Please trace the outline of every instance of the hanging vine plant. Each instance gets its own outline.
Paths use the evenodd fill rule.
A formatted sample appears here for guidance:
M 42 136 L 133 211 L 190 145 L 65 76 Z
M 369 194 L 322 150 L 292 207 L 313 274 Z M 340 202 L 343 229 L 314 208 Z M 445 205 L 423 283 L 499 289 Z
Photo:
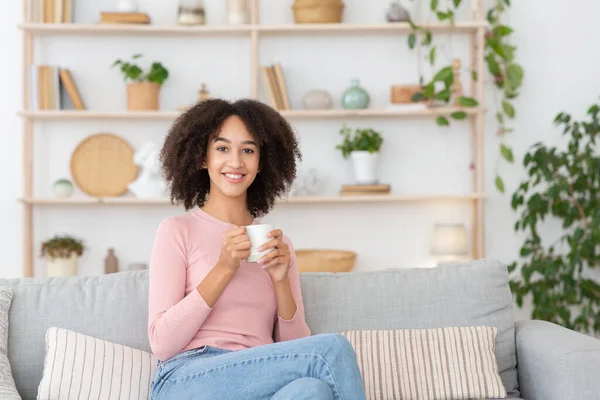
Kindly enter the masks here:
M 509 163 L 514 163 L 514 156 L 511 148 L 505 141 L 506 134 L 513 132 L 513 128 L 509 126 L 509 121 L 515 119 L 516 111 L 512 100 L 518 97 L 524 74 L 522 67 L 515 62 L 516 46 L 507 43 L 507 39 L 515 30 L 503 23 L 502 18 L 510 5 L 510 0 L 497 0 L 487 11 L 487 20 L 490 26 L 485 36 L 484 53 L 484 58 L 495 87 L 502 95 L 497 97 L 496 111 L 496 120 L 498 124 L 497 133 L 501 140 L 499 151 L 502 158 Z M 435 73 L 430 81 L 425 84 L 423 76 L 419 77 L 423 90 L 412 97 L 413 102 L 425 102 L 446 105 L 452 104 L 461 107 L 476 107 L 480 104 L 476 99 L 466 96 L 453 97 L 452 88 L 455 78 L 454 70 L 452 65 L 445 65 Z M 433 35 L 431 31 L 410 21 L 413 31 L 408 38 L 408 44 L 411 49 L 415 48 L 420 36 L 420 47 L 427 49 L 427 60 L 433 68 L 435 64 L 438 52 L 437 47 L 433 43 Z M 441 9 L 440 0 L 430 0 L 430 9 L 439 22 L 448 22 L 454 26 L 457 9 L 461 6 L 462 0 L 452 0 L 447 3 L 448 7 Z M 505 190 L 504 183 L 496 168 L 495 186 L 502 194 Z M 465 119 L 468 115 L 463 111 L 458 110 L 450 115 L 450 119 L 459 120 Z M 450 126 L 450 120 L 443 116 L 437 116 L 436 123 L 440 126 Z M 470 75 L 474 82 L 478 80 L 477 72 L 473 70 Z

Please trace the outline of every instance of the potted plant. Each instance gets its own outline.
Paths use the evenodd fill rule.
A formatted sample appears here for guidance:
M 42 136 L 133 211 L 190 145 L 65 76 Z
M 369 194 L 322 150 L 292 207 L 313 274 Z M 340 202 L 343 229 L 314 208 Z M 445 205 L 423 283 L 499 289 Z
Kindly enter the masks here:
M 344 125 L 340 130 L 340 134 L 343 136 L 343 142 L 335 147 L 341 150 L 344 158 L 350 157 L 352 160 L 355 182 L 358 184 L 374 184 L 378 183 L 378 176 L 379 154 L 383 139 L 380 133 L 372 129 L 363 129 L 357 128 L 353 130 Z
M 113 63 L 112 67 L 119 66 L 122 73 L 127 84 L 127 110 L 159 110 L 159 97 L 160 89 L 169 75 L 168 70 L 159 62 L 153 62 L 147 72 L 144 72 L 141 67 L 133 62 L 143 56 L 142 54 L 134 54 L 131 61 L 123 61 L 118 59 Z
M 524 154 L 523 165 L 527 171 L 527 176 L 513 193 L 511 207 L 519 214 L 513 230 L 523 234 L 523 243 L 520 249 L 520 260 L 510 264 L 509 271 L 514 274 L 510 282 L 518 306 L 522 308 L 524 298 L 531 296 L 533 306 L 531 318 L 549 321 L 570 329 L 590 334 L 600 334 L 600 281 L 593 270 L 600 266 L 600 178 L 600 160 L 598 144 L 600 137 L 600 104 L 589 107 L 586 120 L 576 120 L 566 113 L 560 112 L 555 119 L 566 139 L 561 146 L 551 146 L 538 142 Z M 556 232 L 546 230 L 547 223 L 561 228 Z
M 41 248 L 41 256 L 47 260 L 48 266 L 48 276 L 73 276 L 77 275 L 78 261 L 79 257 L 83 254 L 84 246 L 82 241 L 67 235 L 57 235 L 42 243 Z

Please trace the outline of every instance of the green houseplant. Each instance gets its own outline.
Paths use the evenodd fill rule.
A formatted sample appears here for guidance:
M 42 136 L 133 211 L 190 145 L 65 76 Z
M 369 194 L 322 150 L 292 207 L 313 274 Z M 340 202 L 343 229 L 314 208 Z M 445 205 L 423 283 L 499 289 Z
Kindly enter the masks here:
M 48 276 L 72 276 L 77 274 L 78 260 L 85 250 L 85 247 L 82 240 L 66 235 L 57 235 L 45 241 L 41 245 L 41 256 L 45 258 L 48 264 Z
M 528 172 L 528 178 L 522 182 L 512 197 L 512 209 L 521 213 L 514 227 L 515 232 L 522 231 L 526 236 L 520 251 L 522 263 L 514 262 L 509 266 L 509 271 L 515 272 L 519 266 L 519 275 L 509 283 L 518 305 L 522 307 L 524 297 L 531 294 L 533 302 L 532 318 L 550 321 L 581 332 L 600 333 L 600 286 L 589 272 L 600 265 L 600 160 L 597 144 L 600 132 L 599 114 L 600 106 L 595 104 L 587 111 L 588 121 L 574 121 L 570 115 L 560 112 L 554 122 L 563 128 L 563 135 L 569 139 L 565 150 L 536 143 L 524 157 L 523 164 Z M 561 223 L 561 233 L 558 238 L 546 236 L 542 241 L 541 225 L 549 219 Z
M 358 184 L 374 184 L 378 182 L 378 176 L 379 153 L 383 140 L 381 133 L 370 128 L 366 129 L 357 128 L 352 129 L 345 125 L 339 130 L 343 138 L 342 142 L 335 147 L 341 151 L 344 158 L 351 157 L 353 167 L 355 182 Z
M 113 63 L 112 67 L 119 67 L 127 86 L 127 106 L 128 110 L 155 110 L 159 109 L 159 97 L 160 89 L 169 76 L 168 70 L 159 62 L 152 62 L 150 67 L 146 72 L 134 61 L 144 56 L 141 54 L 135 54 L 130 61 L 125 61 L 118 59 Z

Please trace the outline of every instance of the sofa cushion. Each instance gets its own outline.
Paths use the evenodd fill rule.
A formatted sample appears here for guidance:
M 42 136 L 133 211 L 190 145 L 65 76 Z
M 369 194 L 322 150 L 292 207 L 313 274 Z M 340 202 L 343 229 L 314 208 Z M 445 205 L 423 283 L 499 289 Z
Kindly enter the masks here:
M 0 399 L 7 400 L 22 400 L 16 388 L 8 355 L 7 347 L 9 327 L 9 310 L 11 305 L 13 294 L 12 289 L 7 287 L 0 287 Z
M 43 399 L 65 400 L 74 399 L 102 399 L 117 398 L 121 400 L 145 400 L 150 397 L 151 385 L 157 366 L 157 359 L 151 353 L 96 338 L 65 329 L 52 327 L 48 330 L 46 336 L 46 351 L 43 377 L 39 387 L 38 398 Z
M 42 377 L 45 348 L 45 337 L 48 327 L 58 327 L 68 329 L 101 339 L 150 352 L 150 348 L 147 333 L 147 294 L 148 280 L 146 271 L 136 271 L 99 276 L 73 277 L 47 277 L 5 280 L 0 280 L 0 284 L 12 287 L 14 293 L 10 316 L 8 353 L 13 369 L 13 374 L 17 388 L 24 400 L 36 399 L 38 386 Z
M 377 330 L 346 331 L 342 333 L 353 346 L 365 388 L 367 400 L 404 399 L 458 399 L 506 398 L 506 391 L 497 370 L 497 362 L 494 351 L 496 332 L 494 327 L 476 326 L 478 327 L 451 327 L 431 329 Z
M 343 274 L 319 273 L 307 273 L 302 276 L 302 288 L 308 325 L 313 333 L 329 333 L 356 330 L 428 329 L 455 326 L 491 326 L 497 328 L 496 347 L 495 351 L 501 378 L 508 394 L 514 397 L 519 397 L 517 378 L 515 341 L 513 318 L 513 301 L 508 282 L 508 272 L 505 265 L 497 261 L 485 259 L 451 266 L 417 269 L 398 269 L 386 271 L 358 272 Z

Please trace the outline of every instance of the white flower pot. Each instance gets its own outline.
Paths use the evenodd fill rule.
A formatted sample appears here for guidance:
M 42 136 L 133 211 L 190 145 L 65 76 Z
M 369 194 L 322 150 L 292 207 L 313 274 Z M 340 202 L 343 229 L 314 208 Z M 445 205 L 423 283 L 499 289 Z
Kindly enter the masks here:
M 47 257 L 48 276 L 77 276 L 78 258 L 77 254 L 73 252 L 69 258 L 53 258 Z
M 371 153 L 367 151 L 354 151 L 350 154 L 351 156 L 355 181 L 358 184 L 374 184 L 378 183 L 379 153 Z

